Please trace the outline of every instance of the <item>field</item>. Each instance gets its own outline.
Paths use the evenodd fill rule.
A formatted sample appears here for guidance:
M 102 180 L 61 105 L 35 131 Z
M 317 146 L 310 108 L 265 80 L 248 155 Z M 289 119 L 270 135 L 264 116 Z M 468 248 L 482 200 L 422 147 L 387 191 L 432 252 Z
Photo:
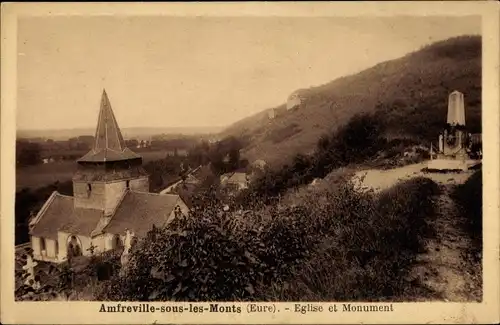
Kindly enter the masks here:
M 63 161 L 59 162 L 55 162 L 46 164 L 41 164 L 33 166 L 24 167 L 16 169 L 16 191 L 26 188 L 34 189 L 51 184 L 57 181 L 62 182 L 71 180 L 77 166 L 75 161 Z M 158 160 L 163 158 L 166 156 L 167 150 L 163 151 L 148 151 L 139 153 L 143 156 L 143 162 L 147 163 L 154 160 Z

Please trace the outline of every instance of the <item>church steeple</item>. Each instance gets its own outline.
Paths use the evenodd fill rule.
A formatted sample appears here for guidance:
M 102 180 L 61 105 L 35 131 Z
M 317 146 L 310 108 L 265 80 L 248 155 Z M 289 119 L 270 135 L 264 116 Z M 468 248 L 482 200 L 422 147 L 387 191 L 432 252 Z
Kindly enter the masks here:
M 103 90 L 93 146 L 87 154 L 78 160 L 78 166 L 73 178 L 74 208 L 101 209 L 105 215 L 112 213 L 123 196 L 128 190 L 149 191 L 148 173 L 142 168 L 142 157 L 127 148 L 115 117 L 105 90 Z
M 125 147 L 123 138 L 110 104 L 106 91 L 103 89 L 97 127 L 95 135 L 94 151 L 104 150 L 108 149 L 118 151 L 122 151 Z
M 105 162 L 127 160 L 141 158 L 139 156 L 126 147 L 123 137 L 115 117 L 106 91 L 103 89 L 101 100 L 100 109 L 93 147 L 87 154 L 78 160 L 78 162 Z

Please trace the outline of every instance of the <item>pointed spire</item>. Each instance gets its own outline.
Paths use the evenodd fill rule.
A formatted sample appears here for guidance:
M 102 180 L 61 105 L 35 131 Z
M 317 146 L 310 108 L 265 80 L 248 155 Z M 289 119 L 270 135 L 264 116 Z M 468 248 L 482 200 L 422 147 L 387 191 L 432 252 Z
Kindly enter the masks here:
M 123 151 L 125 148 L 124 140 L 111 107 L 106 91 L 103 89 L 97 127 L 96 130 L 94 147 L 93 148 L 94 151 L 98 151 L 102 150 L 109 149 L 117 151 Z
M 95 136 L 95 140 L 91 151 L 77 161 L 84 162 L 100 162 L 124 160 L 140 158 L 139 156 L 126 147 L 123 137 L 115 117 L 106 91 L 103 89 L 101 100 L 100 109 Z

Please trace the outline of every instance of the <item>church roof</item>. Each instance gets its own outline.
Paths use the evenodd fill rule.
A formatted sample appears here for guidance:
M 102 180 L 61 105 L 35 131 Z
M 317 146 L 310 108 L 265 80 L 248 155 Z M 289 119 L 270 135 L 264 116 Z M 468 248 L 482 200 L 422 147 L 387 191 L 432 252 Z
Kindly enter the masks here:
M 165 225 L 169 217 L 176 206 L 183 203 L 178 195 L 166 194 L 162 194 L 128 191 L 124 197 L 121 203 L 116 210 L 109 223 L 102 232 L 116 234 L 123 233 L 128 229 L 132 230 L 137 236 L 144 236 L 151 229 L 153 224 L 158 227 Z
M 101 210 L 85 208 L 74 208 L 74 197 L 62 195 L 55 191 L 43 206 L 34 221 L 30 234 L 34 236 L 57 240 L 59 230 L 72 234 L 92 237 L 94 230 L 100 230 L 99 233 L 106 233 L 119 234 L 123 233 L 128 229 L 132 230 L 137 236 L 144 236 L 151 229 L 153 224 L 159 227 L 167 223 L 169 217 L 177 205 L 184 205 L 179 195 L 168 194 L 162 195 L 154 193 L 127 191 L 106 226 L 102 227 L 100 222 L 104 216 Z
M 125 143 L 121 132 L 111 107 L 111 105 L 105 90 L 103 90 L 100 107 L 97 126 L 95 136 L 95 140 L 91 149 L 88 153 L 78 160 L 80 162 L 95 162 L 118 161 L 140 158 L 141 157 L 125 146 Z
M 57 240 L 57 235 L 58 231 L 64 231 L 72 234 L 89 236 L 93 229 L 95 228 L 101 217 L 102 211 L 94 209 L 78 208 L 74 208 L 74 197 L 62 195 L 55 191 L 44 205 L 37 216 L 37 221 L 29 233 L 34 236 Z

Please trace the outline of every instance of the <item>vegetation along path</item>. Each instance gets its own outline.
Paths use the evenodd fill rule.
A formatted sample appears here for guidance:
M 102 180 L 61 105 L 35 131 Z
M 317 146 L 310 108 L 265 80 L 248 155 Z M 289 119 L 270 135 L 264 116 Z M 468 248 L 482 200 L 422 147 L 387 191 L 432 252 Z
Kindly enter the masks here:
M 363 179 L 363 186 L 378 191 L 389 187 L 400 181 L 414 177 L 422 176 L 430 178 L 440 185 L 441 191 L 436 203 L 437 209 L 436 217 L 430 221 L 435 231 L 435 236 L 428 239 L 425 251 L 418 255 L 416 265 L 411 274 L 409 281 L 416 280 L 432 291 L 436 299 L 454 302 L 475 301 L 481 301 L 482 293 L 482 279 L 481 262 L 470 254 L 471 249 L 474 245 L 472 236 L 464 230 L 464 225 L 467 221 L 465 217 L 459 210 L 451 196 L 455 186 L 462 184 L 470 177 L 472 173 L 452 174 L 425 174 L 420 171 L 426 164 L 417 164 L 389 170 L 364 170 L 356 174 Z

